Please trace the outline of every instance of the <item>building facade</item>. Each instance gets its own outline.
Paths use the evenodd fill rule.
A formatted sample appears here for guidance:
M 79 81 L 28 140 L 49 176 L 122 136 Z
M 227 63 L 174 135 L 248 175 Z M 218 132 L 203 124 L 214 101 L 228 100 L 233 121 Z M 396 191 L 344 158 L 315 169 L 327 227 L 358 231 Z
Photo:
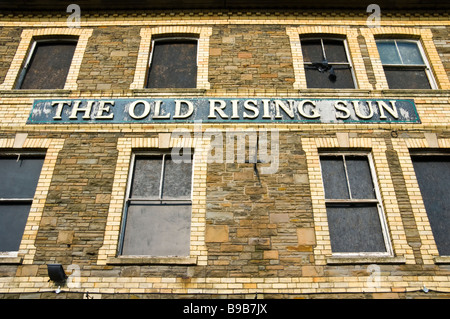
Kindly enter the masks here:
M 321 8 L 271 9 L 255 8 L 101 10 L 81 5 L 71 11 L 18 9 L 6 6 L 0 17 L 0 170 L 3 176 L 0 188 L 0 298 L 216 298 L 448 298 L 450 294 L 449 205 L 448 192 L 450 133 L 450 46 L 448 13 L 427 7 L 398 10 L 325 10 Z M 51 276 L 48 265 L 61 265 L 67 277 L 62 283 Z

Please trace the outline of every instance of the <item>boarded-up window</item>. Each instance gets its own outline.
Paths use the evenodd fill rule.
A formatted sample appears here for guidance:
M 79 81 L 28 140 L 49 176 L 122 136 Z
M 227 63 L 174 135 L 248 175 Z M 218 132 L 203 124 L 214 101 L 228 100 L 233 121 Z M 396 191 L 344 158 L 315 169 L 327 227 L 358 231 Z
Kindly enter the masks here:
M 193 39 L 162 39 L 153 42 L 147 82 L 147 88 L 195 88 L 197 80 L 197 40 Z
M 450 256 L 450 198 L 449 194 L 450 182 L 450 156 L 412 156 L 415 173 L 417 178 L 427 214 L 432 230 L 435 241 L 440 255 L 445 256 Z
M 377 46 L 388 84 L 390 89 L 432 89 L 432 79 L 430 69 L 418 41 L 402 40 L 377 40 Z
M 63 89 L 65 84 L 75 50 L 77 42 L 67 40 L 61 41 L 53 40 L 51 41 L 38 41 L 34 42 L 31 49 L 27 60 L 20 74 L 17 84 L 17 88 L 24 89 Z
M 374 182 L 372 164 L 367 155 L 354 155 L 342 154 L 322 155 L 320 158 L 326 202 L 328 222 L 332 249 L 333 253 L 388 253 L 389 249 L 387 235 L 384 225 L 384 218 Z
M 135 154 L 127 199 L 127 204 L 124 221 L 122 248 L 121 255 L 170 256 L 188 256 L 190 244 L 191 200 L 192 163 L 173 161 L 170 154 Z
M 307 84 L 307 88 L 355 88 L 355 85 L 352 68 L 348 54 L 345 40 L 341 39 L 325 39 L 327 38 L 311 39 L 301 39 L 301 44 L 303 55 L 304 65 Z
M 0 174 L 2 181 L 0 184 L 0 252 L 11 252 L 18 251 L 36 188 L 43 163 L 45 157 L 36 155 L 21 155 L 0 156 Z

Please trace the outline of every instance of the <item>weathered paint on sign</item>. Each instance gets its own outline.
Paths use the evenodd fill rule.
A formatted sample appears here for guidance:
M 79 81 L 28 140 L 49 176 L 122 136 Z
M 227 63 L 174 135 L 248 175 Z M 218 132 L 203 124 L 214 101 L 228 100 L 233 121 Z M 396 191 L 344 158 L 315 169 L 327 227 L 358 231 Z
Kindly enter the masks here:
M 156 99 L 81 99 L 59 100 L 35 100 L 27 124 L 70 123 L 191 123 L 199 122 L 212 123 L 323 123 L 421 123 L 413 100 L 342 99 L 304 99 L 294 98 L 290 99 L 248 98 L 194 98 L 188 99 L 164 98 Z

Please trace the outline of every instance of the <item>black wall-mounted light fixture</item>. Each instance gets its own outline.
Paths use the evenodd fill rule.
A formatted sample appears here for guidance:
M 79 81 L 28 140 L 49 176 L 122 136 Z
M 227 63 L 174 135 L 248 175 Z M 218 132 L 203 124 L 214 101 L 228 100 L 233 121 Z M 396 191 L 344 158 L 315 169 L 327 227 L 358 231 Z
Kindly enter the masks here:
M 61 264 L 48 264 L 47 267 L 50 280 L 55 282 L 56 283 L 63 283 L 66 281 L 67 277 L 63 268 Z

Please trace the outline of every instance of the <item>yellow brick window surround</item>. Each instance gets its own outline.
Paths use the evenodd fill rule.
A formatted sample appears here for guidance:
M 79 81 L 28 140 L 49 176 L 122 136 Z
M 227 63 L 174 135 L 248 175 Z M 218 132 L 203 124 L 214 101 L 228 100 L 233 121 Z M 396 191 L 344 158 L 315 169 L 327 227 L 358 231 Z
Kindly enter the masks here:
M 210 85 L 208 78 L 209 50 L 209 38 L 212 33 L 212 27 L 181 26 L 161 26 L 163 27 L 147 28 L 142 28 L 140 33 L 141 39 L 135 72 L 134 79 L 129 89 L 142 89 L 144 88 L 147 75 L 151 51 L 152 39 L 156 36 L 187 35 L 194 35 L 198 36 L 197 69 L 197 78 L 196 89 L 209 89 Z
M 348 47 L 350 57 L 354 71 L 356 83 L 358 89 L 373 89 L 369 82 L 357 38 L 358 34 L 358 29 L 352 28 L 346 28 L 331 26 L 307 26 L 303 27 L 287 27 L 286 32 L 290 40 L 293 62 L 295 78 L 294 89 L 307 89 L 303 55 L 300 40 L 301 35 L 318 35 L 323 36 L 327 35 L 345 37 Z
M 121 138 L 118 142 L 118 158 L 105 232 L 103 245 L 100 249 L 97 262 L 99 265 L 136 263 L 141 264 L 189 264 L 206 265 L 205 229 L 206 217 L 206 168 L 207 148 L 204 139 L 195 137 L 191 138 L 177 133 L 159 133 L 158 137 L 152 138 Z M 164 150 L 176 148 L 193 148 L 192 185 L 192 203 L 189 257 L 163 257 L 141 256 L 118 256 L 121 226 L 125 204 L 125 199 L 132 156 L 134 150 Z
M 361 33 L 365 38 L 368 52 L 370 57 L 376 80 L 376 85 L 375 89 L 380 90 L 385 90 L 389 88 L 376 44 L 376 39 L 380 37 L 398 38 L 405 39 L 412 39 L 420 41 L 422 47 L 426 58 L 431 69 L 437 88 L 443 90 L 450 89 L 450 82 L 447 75 L 434 43 L 431 29 L 395 27 L 379 27 L 377 28 L 362 28 Z
M 64 36 L 74 36 L 78 37 L 77 43 L 70 68 L 68 73 L 64 87 L 64 90 L 77 90 L 77 80 L 83 57 L 89 38 L 92 35 L 93 29 L 75 28 L 44 28 L 42 29 L 26 29 L 22 31 L 21 38 L 18 48 L 9 69 L 4 81 L 0 86 L 0 90 L 9 90 L 13 89 L 15 85 L 20 72 L 29 52 L 33 39 L 51 36 L 51 37 Z
M 304 146 L 308 165 L 308 173 L 310 181 L 312 202 L 317 245 L 314 250 L 316 264 L 321 265 L 337 263 L 365 263 L 369 262 L 378 263 L 415 263 L 413 252 L 407 242 L 404 228 L 401 222 L 400 212 L 396 196 L 393 190 L 394 186 L 389 169 L 386 154 L 386 146 L 383 139 L 373 138 L 351 138 L 348 133 L 338 133 L 336 138 L 302 138 L 302 145 Z M 369 150 L 372 156 L 383 207 L 387 228 L 389 234 L 393 252 L 392 256 L 382 257 L 367 256 L 337 257 L 332 253 L 329 227 L 325 202 L 325 197 L 319 156 L 321 149 L 333 150 L 337 152 L 343 149 L 350 150 Z

